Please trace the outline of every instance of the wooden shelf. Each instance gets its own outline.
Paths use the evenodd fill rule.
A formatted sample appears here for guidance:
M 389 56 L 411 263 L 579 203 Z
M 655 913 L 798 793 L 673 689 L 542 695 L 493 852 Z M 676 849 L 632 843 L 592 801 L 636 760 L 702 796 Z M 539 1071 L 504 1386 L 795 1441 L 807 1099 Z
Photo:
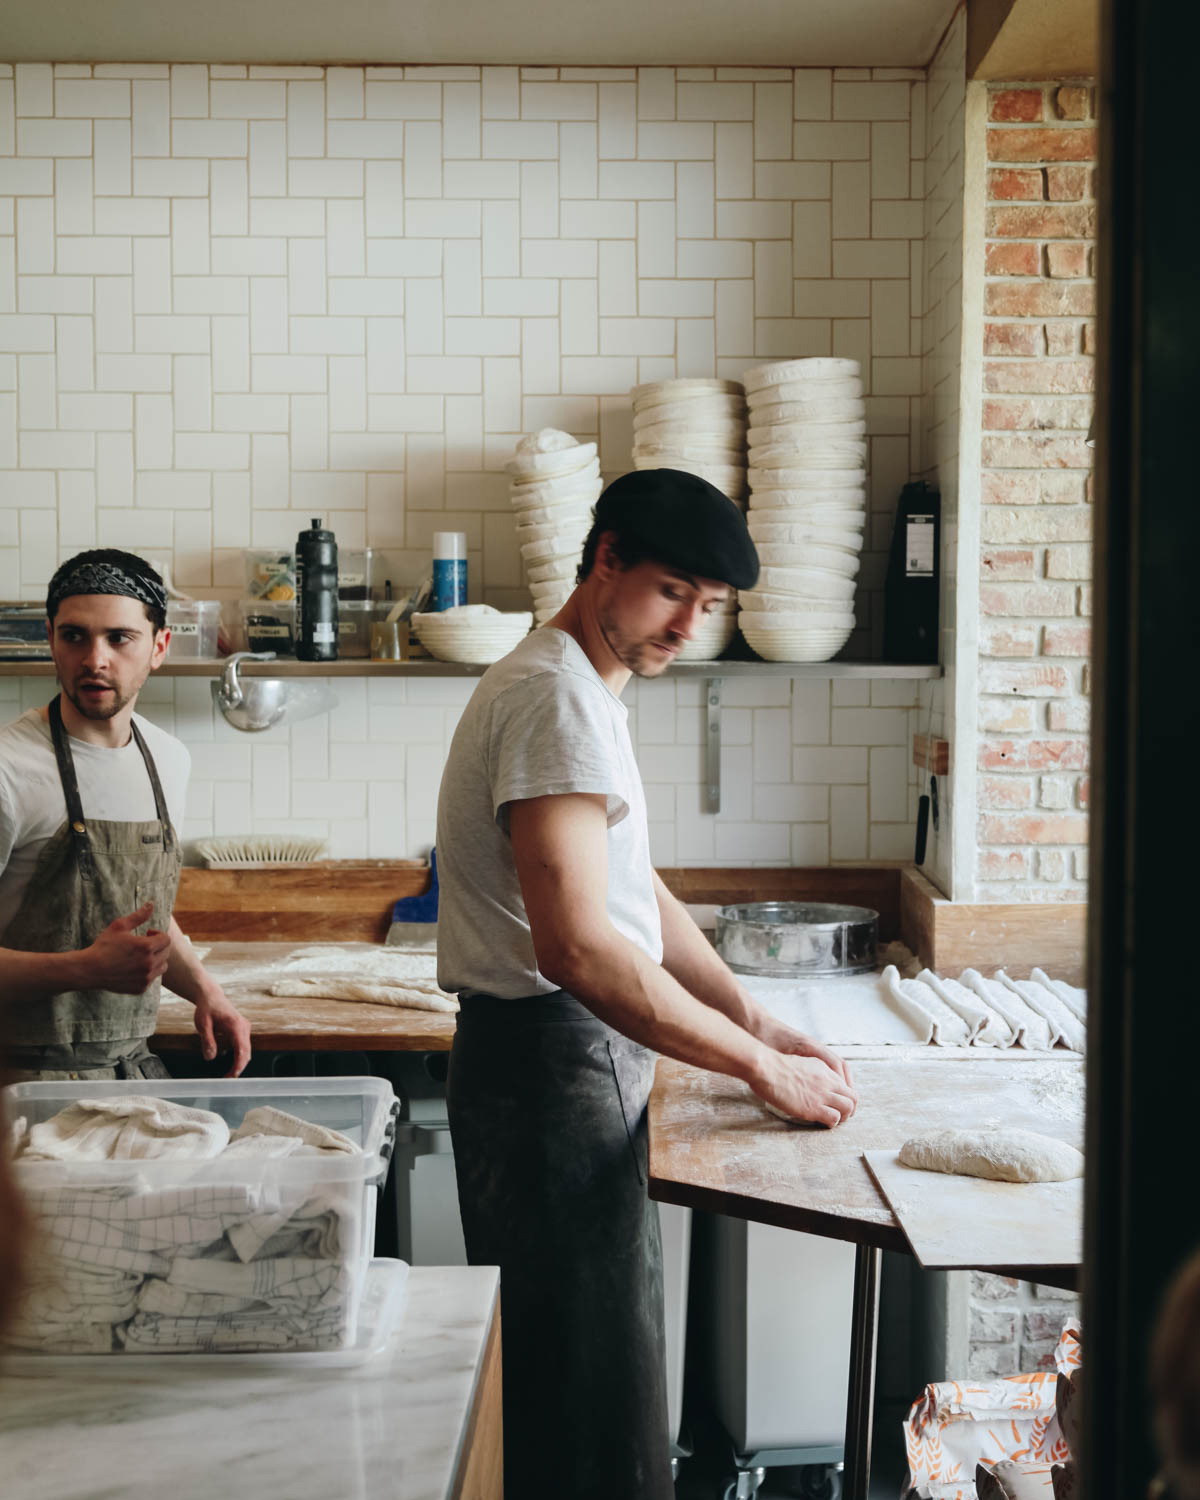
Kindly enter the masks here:
M 850 678 L 935 679 L 944 675 L 941 665 L 916 665 L 835 661 L 820 663 L 779 663 L 756 660 L 731 659 L 706 662 L 677 663 L 668 669 L 667 676 L 708 678 L 774 675 L 798 678 Z M 239 666 L 241 675 L 257 677 L 479 677 L 488 669 L 484 666 L 459 664 L 428 659 L 403 662 L 374 661 L 364 658 L 344 659 L 328 663 L 308 663 L 288 658 L 265 662 L 246 661 Z M 167 677 L 216 677 L 224 666 L 223 660 L 196 658 L 165 662 L 156 675 Z M 0 677 L 54 677 L 54 667 L 51 661 L 0 661 Z

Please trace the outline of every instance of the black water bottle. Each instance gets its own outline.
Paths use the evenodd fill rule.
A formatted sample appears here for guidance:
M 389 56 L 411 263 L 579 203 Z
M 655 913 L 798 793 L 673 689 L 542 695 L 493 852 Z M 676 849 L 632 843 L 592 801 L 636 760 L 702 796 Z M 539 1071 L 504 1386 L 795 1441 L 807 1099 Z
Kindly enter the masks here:
M 314 518 L 310 529 L 299 534 L 295 550 L 297 603 L 298 609 L 295 653 L 298 659 L 311 662 L 334 661 L 338 655 L 338 568 L 336 539 L 333 532 L 322 528 L 320 518 Z
M 904 486 L 897 508 L 884 591 L 883 661 L 892 663 L 933 664 L 938 661 L 939 643 L 938 635 L 940 576 L 940 495 L 921 480 Z

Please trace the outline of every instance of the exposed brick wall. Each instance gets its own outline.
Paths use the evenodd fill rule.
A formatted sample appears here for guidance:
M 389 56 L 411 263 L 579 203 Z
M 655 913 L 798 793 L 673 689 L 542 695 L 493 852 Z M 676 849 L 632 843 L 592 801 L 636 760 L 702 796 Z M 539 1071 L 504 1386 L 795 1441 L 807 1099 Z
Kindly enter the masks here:
M 977 898 L 984 900 L 1078 900 L 1085 894 L 1087 836 L 1091 540 L 1091 451 L 1085 441 L 1092 410 L 1095 284 L 1094 95 L 1090 84 L 992 84 L 988 97 L 983 366 Z
M 968 1377 L 978 1379 L 1055 1369 L 1053 1353 L 1065 1321 L 1078 1313 L 1078 1295 L 1050 1286 L 1022 1282 L 1014 1278 L 979 1272 L 970 1272 L 970 1347 Z

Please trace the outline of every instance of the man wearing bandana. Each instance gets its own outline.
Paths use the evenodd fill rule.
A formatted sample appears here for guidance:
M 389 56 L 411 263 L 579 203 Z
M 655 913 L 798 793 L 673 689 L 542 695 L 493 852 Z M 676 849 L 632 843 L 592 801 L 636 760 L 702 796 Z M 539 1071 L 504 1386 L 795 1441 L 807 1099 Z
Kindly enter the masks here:
M 61 693 L 44 708 L 30 710 L 0 730 L 0 1047 L 11 1076 L 23 1079 L 163 1078 L 170 1075 L 147 1045 L 156 1023 L 161 981 L 193 1004 L 204 1057 L 213 1060 L 219 1049 L 231 1054 L 230 1077 L 241 1073 L 250 1057 L 250 1025 L 201 966 L 172 914 L 181 863 L 179 834 L 190 762 L 184 745 L 134 713 L 138 692 L 167 654 L 166 592 L 159 574 L 140 558 L 114 548 L 83 552 L 59 567 L 47 591 L 47 629 Z

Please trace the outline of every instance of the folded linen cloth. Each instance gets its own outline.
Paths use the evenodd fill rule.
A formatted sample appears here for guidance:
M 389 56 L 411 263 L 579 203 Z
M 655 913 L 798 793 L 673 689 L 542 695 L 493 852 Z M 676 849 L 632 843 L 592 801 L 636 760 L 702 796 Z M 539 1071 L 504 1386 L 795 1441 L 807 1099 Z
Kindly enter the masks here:
M 59 1263 L 48 1270 L 37 1270 L 18 1290 L 13 1318 L 5 1339 L 14 1346 L 26 1349 L 52 1348 L 59 1352 L 105 1352 L 113 1347 L 113 1326 L 128 1320 L 136 1313 L 138 1291 L 143 1279 L 137 1274 L 88 1269 Z
M 1048 1022 L 1051 1034 L 1051 1046 L 1061 1042 L 1073 1050 L 1081 1052 L 1086 1049 L 1086 1027 L 1068 1006 L 1063 1003 L 1054 990 L 1035 980 L 1013 980 L 1002 970 L 998 970 L 994 978 L 1002 982 Z
M 1001 1047 L 1008 1047 L 1015 1037 L 1015 1032 L 1006 1020 L 983 1000 L 957 980 L 942 977 L 925 968 L 918 977 L 944 1000 L 970 1027 L 969 1041 L 974 1045 Z
M 229 1141 L 229 1130 L 224 1118 L 213 1112 L 146 1095 L 76 1100 L 46 1121 L 31 1126 L 21 1161 L 89 1161 L 176 1158 L 183 1159 L 206 1159 L 217 1155 Z
M 903 979 L 893 964 L 883 970 L 882 980 L 891 1002 L 911 1019 L 922 1040 L 931 1045 L 953 1045 L 965 1043 L 969 1037 L 968 1023 L 930 987 L 919 980 Z
M 138 1309 L 180 1317 L 206 1316 L 229 1312 L 274 1308 L 300 1317 L 346 1305 L 354 1283 L 347 1266 L 340 1261 L 293 1257 L 277 1257 L 248 1264 L 204 1260 L 176 1259 L 165 1279 L 149 1278 L 138 1300 Z
M 338 1131 L 306 1120 L 273 1106 L 258 1106 L 248 1110 L 238 1128 L 230 1137 L 230 1143 L 242 1143 L 253 1137 L 274 1137 L 286 1140 L 293 1140 L 321 1151 L 355 1155 L 361 1154 L 361 1148 L 349 1137 Z
M 266 1182 L 244 1183 L 195 1182 L 182 1187 L 152 1191 L 141 1190 L 133 1183 L 107 1188 L 89 1188 L 76 1185 L 44 1187 L 34 1182 L 25 1185 L 25 1198 L 38 1229 L 49 1237 L 58 1259 L 85 1267 L 165 1275 L 172 1257 L 181 1254 L 197 1255 L 222 1239 L 228 1229 L 244 1224 L 269 1226 L 259 1242 L 264 1242 L 280 1226 L 275 1222 L 281 1207 L 279 1188 Z
M 244 1353 L 282 1350 L 311 1351 L 344 1347 L 349 1340 L 350 1320 L 346 1309 L 331 1310 L 312 1316 L 282 1316 L 273 1310 L 251 1310 L 241 1313 L 230 1313 L 207 1317 L 172 1317 L 150 1312 L 139 1312 L 130 1322 L 117 1328 L 117 1338 L 127 1353 Z
M 1011 1045 L 1023 1047 L 1030 1050 L 1048 1050 L 1051 1046 L 1051 1029 L 1044 1016 L 1033 1009 L 1021 996 L 999 980 L 986 978 L 976 970 L 968 968 L 960 976 L 960 981 L 1002 1016 L 1014 1033 Z
M 1082 1022 L 1086 1024 L 1087 1016 L 1087 991 L 1059 980 L 1051 979 L 1041 968 L 1032 968 L 1031 979 L 1054 992 L 1067 1008 Z

